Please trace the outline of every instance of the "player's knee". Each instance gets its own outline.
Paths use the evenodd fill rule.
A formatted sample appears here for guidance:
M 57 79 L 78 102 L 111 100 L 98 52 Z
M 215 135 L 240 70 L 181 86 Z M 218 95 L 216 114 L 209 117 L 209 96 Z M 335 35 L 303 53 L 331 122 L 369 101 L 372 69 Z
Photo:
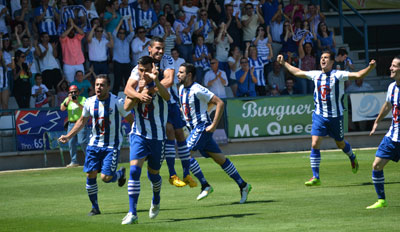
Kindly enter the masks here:
M 344 139 L 343 141 L 335 141 L 336 144 L 338 148 L 343 149 L 344 149 L 345 145 Z
M 383 165 L 382 165 L 378 162 L 374 162 L 372 165 L 372 169 L 375 171 L 379 171 L 383 170 Z
M 102 173 L 101 177 L 102 181 L 106 183 L 108 183 L 112 178 L 112 176 L 104 175 Z
M 141 172 L 141 168 L 135 165 L 131 165 L 130 168 L 130 176 L 131 176 L 133 180 L 138 180 L 140 177 Z

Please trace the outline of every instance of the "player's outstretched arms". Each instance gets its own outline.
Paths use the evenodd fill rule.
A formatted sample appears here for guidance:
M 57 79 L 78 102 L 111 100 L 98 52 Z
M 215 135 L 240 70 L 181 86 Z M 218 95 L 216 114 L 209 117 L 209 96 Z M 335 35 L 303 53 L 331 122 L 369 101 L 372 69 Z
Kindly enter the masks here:
M 307 78 L 306 73 L 306 72 L 302 70 L 291 65 L 285 61 L 283 55 L 278 55 L 277 59 L 278 63 L 282 65 L 285 68 L 293 75 L 300 78 Z
M 376 66 L 376 61 L 372 59 L 367 67 L 357 72 L 350 72 L 348 76 L 350 80 L 353 80 L 363 78 L 368 75 L 369 72 L 373 70 Z
M 369 135 L 371 135 L 370 136 L 374 134 L 379 122 L 388 114 L 392 107 L 392 105 L 391 103 L 386 101 L 381 108 L 381 109 L 375 121 L 372 129 Z

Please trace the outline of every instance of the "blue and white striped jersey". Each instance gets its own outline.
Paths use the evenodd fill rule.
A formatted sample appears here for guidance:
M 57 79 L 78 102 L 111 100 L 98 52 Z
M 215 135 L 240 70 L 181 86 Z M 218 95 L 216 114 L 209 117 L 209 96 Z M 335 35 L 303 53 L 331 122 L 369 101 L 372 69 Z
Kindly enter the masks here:
M 119 8 L 119 12 L 123 20 L 122 26 L 121 26 L 124 30 L 128 31 L 130 30 L 129 27 L 128 18 L 131 18 L 131 23 L 134 30 L 136 27 L 136 16 L 135 9 L 133 4 L 128 4 L 128 6 Z
M 147 29 L 152 28 L 150 27 L 154 24 L 153 23 L 157 22 L 157 15 L 153 9 L 151 8 L 150 8 L 146 11 L 143 10 L 139 8 L 136 13 L 136 26 L 142 26 L 146 28 Z
M 206 45 L 204 43 L 202 46 L 196 45 L 195 48 L 195 56 L 196 58 L 200 58 L 203 52 L 206 56 L 206 57 L 201 60 L 195 62 L 195 66 L 196 68 L 199 67 L 203 68 L 203 70 L 207 70 L 210 69 L 210 65 L 209 61 L 207 57 L 209 53 Z
M 388 132 L 384 135 L 388 137 L 393 140 L 391 141 L 399 142 L 400 140 L 400 130 L 399 126 L 400 118 L 400 96 L 399 92 L 400 90 L 400 86 L 397 86 L 395 81 L 389 85 L 386 98 L 386 102 L 390 102 L 392 106 L 392 122 Z
M 249 64 L 250 70 L 253 66 L 254 68 L 254 72 L 256 76 L 257 80 L 256 86 L 266 86 L 266 83 L 264 75 L 264 65 L 268 64 L 269 62 L 270 61 L 266 58 L 268 57 L 262 57 L 258 56 L 256 60 L 254 60 L 250 57 L 248 58 L 249 62 Z
M 54 10 L 55 11 L 58 13 L 59 13 L 57 9 L 54 9 L 50 6 L 48 6 L 45 16 L 42 21 L 41 21 L 38 23 L 39 33 L 46 32 L 50 35 L 57 35 L 57 30 L 55 20 Z M 43 6 L 38 6 L 40 7 L 35 8 L 34 14 L 35 18 L 36 16 L 40 16 L 43 12 Z
M 179 101 L 178 98 L 178 91 L 176 85 L 178 82 L 176 78 L 175 77 L 175 72 L 177 72 L 177 70 L 175 70 L 174 60 L 171 56 L 167 55 L 164 54 L 161 61 L 160 62 L 159 67 L 160 65 L 160 80 L 162 80 L 164 71 L 170 69 L 174 70 L 174 81 L 172 86 L 168 88 L 168 92 L 170 93 L 171 97 L 168 103 L 175 103 Z
M 140 103 L 134 106 L 135 115 L 135 119 L 132 128 L 131 133 L 141 136 L 147 139 L 163 140 L 166 139 L 166 126 L 168 115 L 168 103 L 157 93 L 152 94 L 152 102 L 148 104 Z M 130 78 L 139 81 L 138 65 L 132 70 Z
M 191 33 L 192 32 L 184 33 L 183 30 L 188 26 L 185 22 L 178 19 L 177 19 L 174 21 L 173 28 L 176 32 L 179 27 L 179 31 L 181 38 L 182 44 L 192 44 Z
M 349 72 L 347 71 L 332 70 L 326 74 L 321 71 L 310 71 L 306 72 L 307 78 L 313 81 L 315 86 L 314 93 L 314 97 L 315 113 L 324 117 L 338 117 L 343 115 L 344 107 L 343 103 L 344 95 L 344 81 L 348 80 L 348 76 Z
M 194 82 L 191 86 L 187 87 L 181 85 L 179 89 L 179 97 L 184 117 L 188 126 L 192 129 L 200 125 L 211 124 L 212 122 L 207 111 L 209 102 L 215 94 L 196 82 Z
M 123 136 L 122 138 L 121 116 L 125 117 L 130 113 L 123 110 L 124 100 L 110 93 L 110 97 L 103 101 L 98 100 L 97 96 L 93 96 L 89 98 L 85 101 L 82 113 L 84 117 L 92 116 L 92 131 L 88 145 L 98 147 L 109 148 L 113 149 L 117 148 L 119 149 L 122 143 Z

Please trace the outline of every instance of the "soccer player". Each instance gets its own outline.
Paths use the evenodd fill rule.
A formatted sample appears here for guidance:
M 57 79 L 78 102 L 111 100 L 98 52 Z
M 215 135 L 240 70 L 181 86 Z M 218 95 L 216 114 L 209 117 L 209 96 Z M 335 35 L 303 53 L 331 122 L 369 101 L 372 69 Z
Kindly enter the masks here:
M 343 113 L 344 81 L 364 78 L 375 66 L 375 60 L 370 61 L 369 66 L 357 72 L 339 71 L 332 68 L 335 61 L 335 53 L 328 51 L 324 51 L 321 56 L 320 63 L 321 71 L 304 71 L 292 66 L 284 60 L 283 55 L 278 55 L 277 60 L 282 65 L 293 75 L 300 78 L 306 78 L 312 80 L 315 86 L 314 93 L 314 101 L 315 109 L 312 118 L 312 129 L 311 133 L 312 137 L 310 160 L 313 176 L 309 181 L 305 182 L 305 186 L 317 186 L 321 185 L 319 173 L 320 159 L 320 146 L 324 136 L 328 135 L 334 139 L 338 148 L 342 149 L 343 152 L 349 156 L 353 173 L 357 173 L 359 166 L 355 155 L 349 143 L 344 140 L 343 121 Z
M 182 108 L 183 113 L 188 125 L 191 129 L 191 132 L 187 139 L 187 145 L 192 153 L 198 150 L 205 157 L 210 157 L 239 185 L 241 197 L 240 203 L 245 203 L 248 195 L 252 188 L 250 184 L 246 183 L 241 177 L 233 164 L 222 152 L 212 137 L 213 132 L 215 131 L 223 113 L 224 105 L 223 101 L 207 89 L 196 82 L 195 81 L 195 68 L 193 64 L 185 63 L 179 67 L 178 78 L 181 85 L 179 89 L 179 98 Z M 201 172 L 198 172 L 199 168 L 192 171 L 202 184 L 202 189 L 196 200 L 203 199 L 213 192 L 213 188 L 208 183 Z M 209 105 L 216 105 L 216 110 L 214 119 L 212 122 L 207 111 Z
M 386 100 L 381 109 L 379 114 L 376 119 L 370 134 L 371 136 L 375 131 L 379 122 L 387 115 L 389 111 L 392 111 L 392 123 L 388 132 L 384 137 L 377 150 L 375 159 L 372 166 L 372 180 L 378 197 L 378 201 L 372 205 L 367 207 L 367 209 L 373 209 L 385 207 L 388 205 L 385 197 L 384 186 L 384 175 L 383 170 L 386 164 L 391 160 L 395 162 L 398 162 L 400 158 L 400 128 L 399 124 L 400 102 L 400 55 L 393 59 L 390 69 L 390 78 L 396 81 L 389 85 Z
M 177 87 L 176 88 L 177 81 L 174 74 L 175 70 L 173 58 L 164 54 L 165 45 L 163 39 L 157 37 L 153 37 L 150 42 L 149 48 L 149 56 L 153 58 L 155 62 L 155 64 L 159 71 L 161 84 L 166 88 L 167 88 L 171 96 L 170 101 L 168 101 L 168 115 L 166 131 L 167 137 L 165 145 L 165 157 L 169 172 L 169 180 L 170 184 L 181 188 L 187 184 L 191 187 L 196 187 L 197 183 L 191 178 L 189 170 L 191 168 L 190 157 L 190 153 L 187 147 L 186 140 L 182 129 L 185 125 L 182 119 L 182 116 L 178 106 Z M 127 88 L 125 88 L 125 94 L 127 95 L 126 108 L 128 111 L 132 106 L 129 107 L 129 103 L 131 102 L 130 98 L 136 98 L 144 102 L 148 101 L 146 94 L 142 95 L 138 94 L 133 86 L 132 80 L 127 82 Z M 174 167 L 175 163 L 175 139 L 177 142 L 178 150 L 178 154 L 182 164 L 184 181 L 182 181 L 177 175 Z
M 96 180 L 98 172 L 101 172 L 101 179 L 106 183 L 116 182 L 118 179 L 118 186 L 122 187 L 126 183 L 125 170 L 124 166 L 117 171 L 118 161 L 123 137 L 121 131 L 121 115 L 131 124 L 133 123 L 133 115 L 123 109 L 123 100 L 109 92 L 110 88 L 110 79 L 105 75 L 97 75 L 95 82 L 95 96 L 88 98 L 85 102 L 81 116 L 67 135 L 62 135 L 58 140 L 63 143 L 66 143 L 80 131 L 87 123 L 90 117 L 92 117 L 92 130 L 89 143 L 86 150 L 86 155 L 85 159 L 84 170 L 87 174 L 87 181 L 86 188 L 90 200 L 92 204 L 92 209 L 89 213 L 89 216 L 100 214 L 97 198 L 98 189 Z
M 159 173 L 163 160 L 163 156 L 164 142 L 166 138 L 166 126 L 168 111 L 168 106 L 167 102 L 170 98 L 168 91 L 160 82 L 158 78 L 158 71 L 152 58 L 148 56 L 143 56 L 138 60 L 138 64 L 133 70 L 128 83 L 133 79 L 133 86 L 138 86 L 137 93 L 150 96 L 151 100 L 147 102 L 134 100 L 135 119 L 130 136 L 130 177 L 128 183 L 129 211 L 122 221 L 122 225 L 129 224 L 138 224 L 137 209 L 137 205 L 140 192 L 140 177 L 143 164 L 147 160 L 148 177 L 151 182 L 153 191 L 153 197 L 149 212 L 149 216 L 152 220 L 157 216 L 160 210 L 160 194 L 162 179 Z M 155 84 L 154 93 L 144 90 Z

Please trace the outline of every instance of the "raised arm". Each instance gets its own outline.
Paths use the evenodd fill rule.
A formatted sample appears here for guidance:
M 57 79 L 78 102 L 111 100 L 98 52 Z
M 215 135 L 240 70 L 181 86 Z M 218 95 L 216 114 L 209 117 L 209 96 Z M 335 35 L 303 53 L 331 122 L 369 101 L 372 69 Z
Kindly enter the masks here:
M 282 55 L 278 55 L 277 60 L 279 64 L 280 64 L 285 68 L 293 75 L 300 78 L 307 78 L 306 73 L 306 72 L 301 70 L 301 69 L 295 67 L 286 62 L 285 61 Z
M 381 108 L 381 109 L 375 121 L 372 129 L 369 135 L 371 135 L 370 136 L 374 134 L 379 122 L 389 113 L 392 107 L 392 104 L 389 102 L 385 101 L 385 102 Z
M 357 72 L 351 72 L 348 74 L 349 80 L 352 80 L 364 78 L 368 73 L 374 69 L 376 65 L 376 61 L 375 60 L 371 60 L 368 66 L 368 67 L 365 68 Z

